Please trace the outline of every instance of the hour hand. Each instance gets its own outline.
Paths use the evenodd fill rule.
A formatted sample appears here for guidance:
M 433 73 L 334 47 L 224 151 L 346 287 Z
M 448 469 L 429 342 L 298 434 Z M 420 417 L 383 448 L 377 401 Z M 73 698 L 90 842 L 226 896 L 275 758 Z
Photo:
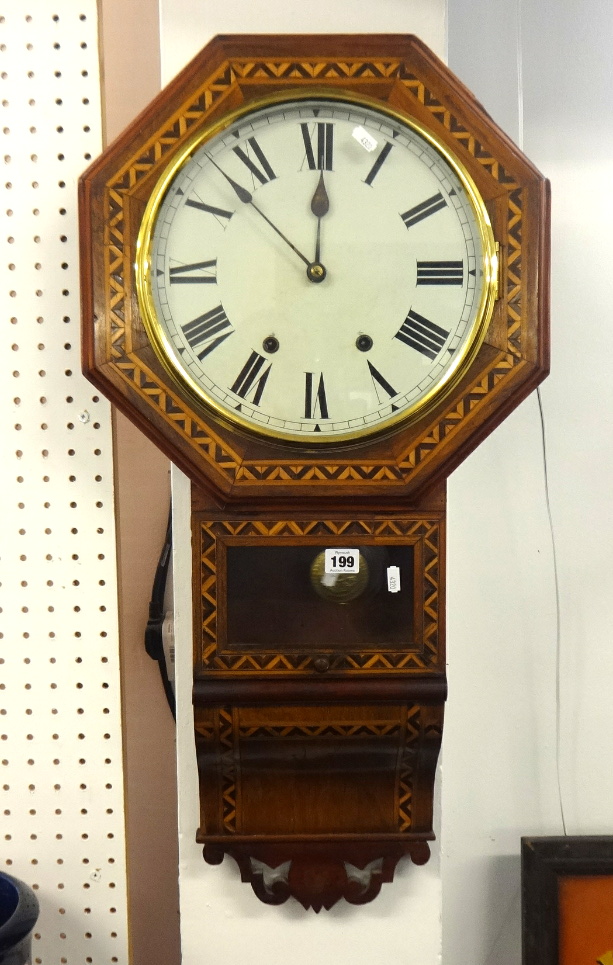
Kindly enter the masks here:
M 329 198 L 326 189 L 324 180 L 323 169 L 320 173 L 319 181 L 311 202 L 311 210 L 318 220 L 317 224 L 316 245 L 314 264 L 320 264 L 321 250 L 321 218 L 327 214 L 329 210 Z
M 313 214 L 319 218 L 323 217 L 329 210 L 329 198 L 325 187 L 323 169 L 320 173 L 319 181 L 311 202 L 311 209 Z

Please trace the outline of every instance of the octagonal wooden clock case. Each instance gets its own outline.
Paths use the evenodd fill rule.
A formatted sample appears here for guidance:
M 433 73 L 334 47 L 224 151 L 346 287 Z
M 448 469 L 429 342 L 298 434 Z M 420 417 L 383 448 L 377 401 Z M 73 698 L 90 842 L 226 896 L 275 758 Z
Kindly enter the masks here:
M 419 864 L 428 860 L 435 768 L 441 740 L 446 689 L 444 649 L 445 478 L 547 374 L 549 185 L 454 76 L 418 39 L 408 36 L 259 36 L 216 37 L 84 174 L 80 184 L 84 369 L 89 378 L 191 477 L 193 484 L 194 708 L 201 805 L 198 838 L 211 865 L 231 854 L 261 901 L 278 905 L 291 895 L 318 911 L 340 899 L 362 904 L 374 898 L 405 854 Z

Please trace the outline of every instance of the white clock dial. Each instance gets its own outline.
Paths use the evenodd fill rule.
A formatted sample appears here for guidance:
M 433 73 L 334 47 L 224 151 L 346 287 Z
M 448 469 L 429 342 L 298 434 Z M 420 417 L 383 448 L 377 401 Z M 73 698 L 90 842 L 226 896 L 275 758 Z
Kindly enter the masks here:
M 153 194 L 141 234 L 138 268 L 141 305 L 150 336 L 165 365 L 192 393 L 227 419 L 252 431 L 309 444 L 361 438 L 421 413 L 457 377 L 482 340 L 494 298 L 495 251 L 487 213 L 467 175 L 426 133 L 398 117 L 367 105 L 321 97 L 271 103 L 237 117 L 230 126 L 191 147 Z

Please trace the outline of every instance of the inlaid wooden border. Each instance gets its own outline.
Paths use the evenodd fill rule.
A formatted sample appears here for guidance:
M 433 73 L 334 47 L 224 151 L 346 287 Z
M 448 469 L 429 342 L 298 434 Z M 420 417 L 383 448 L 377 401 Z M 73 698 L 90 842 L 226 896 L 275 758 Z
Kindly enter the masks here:
M 548 194 L 546 182 L 498 129 L 459 81 L 414 37 L 257 37 L 261 56 L 243 56 L 249 37 L 216 38 L 150 108 L 130 147 L 127 137 L 115 154 L 84 175 L 82 190 L 83 210 L 100 194 L 98 224 L 84 211 L 86 245 L 101 227 L 104 237 L 104 257 L 98 293 L 85 292 L 84 303 L 96 302 L 102 307 L 95 338 L 86 334 L 85 363 L 92 377 L 195 480 L 235 500 L 284 493 L 297 486 L 307 499 L 332 490 L 340 496 L 379 494 L 384 498 L 422 489 L 431 481 L 447 474 L 546 374 L 548 363 L 548 248 Z M 394 446 L 382 445 L 380 440 L 343 452 L 331 448 L 318 452 L 251 441 L 216 424 L 215 416 L 195 410 L 191 402 L 160 368 L 148 347 L 136 309 L 133 277 L 134 241 L 143 201 L 169 160 L 193 134 L 226 111 L 268 92 L 290 90 L 307 85 L 366 93 L 405 111 L 434 131 L 467 166 L 492 211 L 501 248 L 500 303 L 484 346 L 463 381 L 432 414 L 407 430 L 399 429 Z M 88 287 L 95 267 L 85 264 Z
M 439 631 L 439 612 L 441 585 L 441 515 L 365 520 L 214 520 L 195 513 L 193 540 L 196 554 L 195 571 L 199 576 L 199 592 L 195 601 L 196 677 L 216 673 L 249 674 L 313 674 L 315 661 L 321 652 L 315 647 L 309 652 L 285 651 L 221 650 L 217 635 L 218 595 L 218 544 L 231 537 L 234 544 L 274 541 L 276 545 L 300 545 L 306 541 L 338 543 L 339 539 L 356 541 L 359 545 L 395 542 L 415 545 L 416 586 L 422 587 L 417 605 L 422 613 L 417 637 L 406 650 L 347 652 L 335 651 L 331 657 L 333 673 L 373 675 L 399 671 L 408 673 L 444 671 L 442 637 Z

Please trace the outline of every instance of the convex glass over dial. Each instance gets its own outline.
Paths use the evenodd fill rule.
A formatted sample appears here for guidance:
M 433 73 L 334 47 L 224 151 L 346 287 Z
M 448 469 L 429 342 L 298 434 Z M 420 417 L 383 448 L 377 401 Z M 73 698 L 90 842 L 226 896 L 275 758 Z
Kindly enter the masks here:
M 139 301 L 150 340 L 166 368 L 200 401 L 226 420 L 250 431 L 308 445 L 334 441 L 345 444 L 418 416 L 452 385 L 475 355 L 487 327 L 495 295 L 496 253 L 487 212 L 471 179 L 447 150 L 416 124 L 370 104 L 332 96 L 298 97 L 264 102 L 194 140 L 169 168 L 150 198 L 139 236 L 136 277 Z

